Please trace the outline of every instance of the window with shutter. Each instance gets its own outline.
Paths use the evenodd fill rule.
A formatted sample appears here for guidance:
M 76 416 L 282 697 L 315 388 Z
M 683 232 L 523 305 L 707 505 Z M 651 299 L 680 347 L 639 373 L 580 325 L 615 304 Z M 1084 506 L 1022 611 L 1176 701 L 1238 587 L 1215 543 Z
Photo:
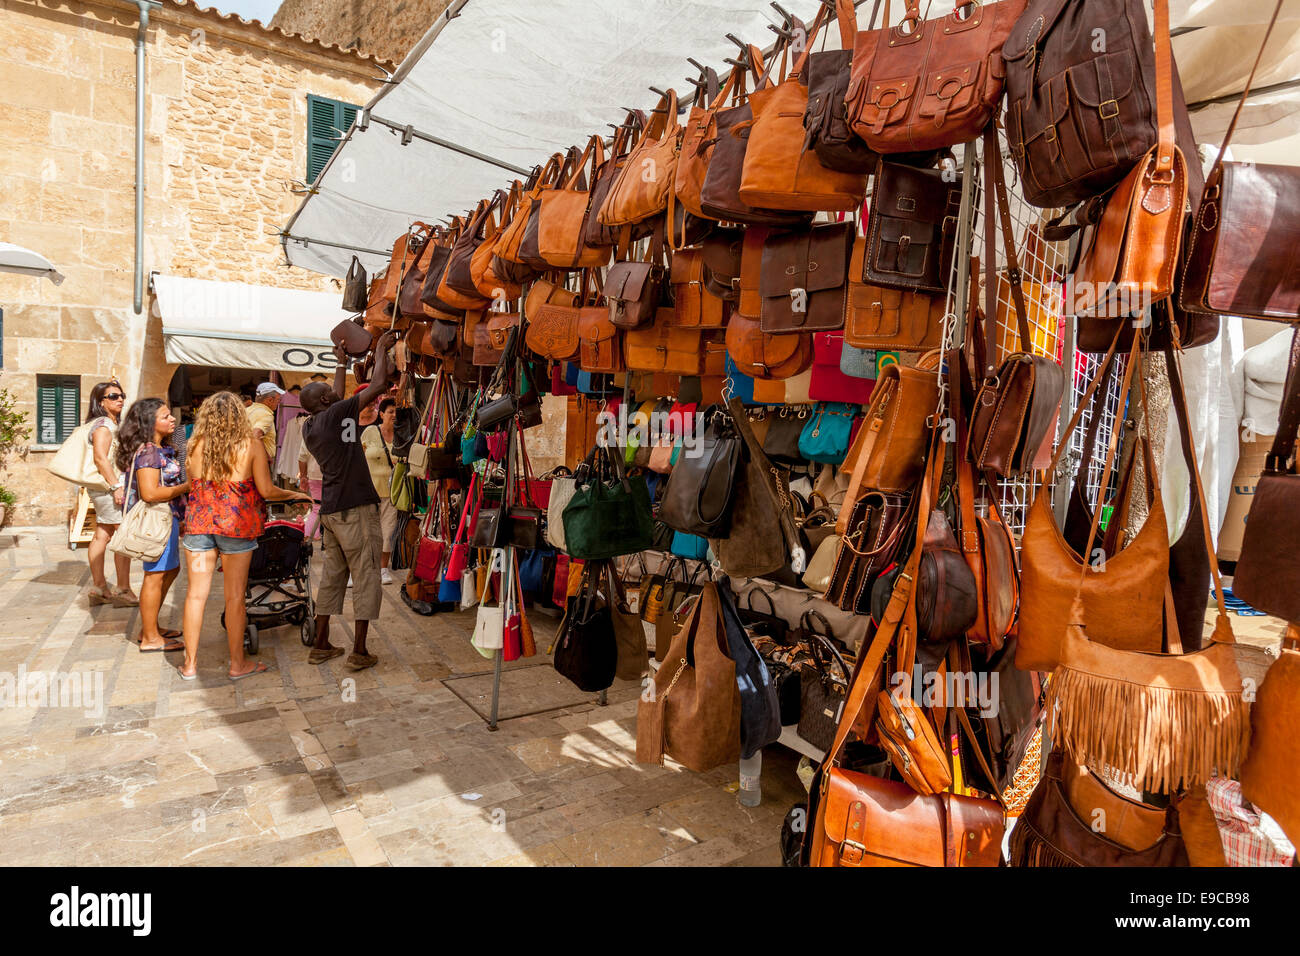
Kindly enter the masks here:
M 341 141 L 341 137 L 351 126 L 359 108 L 353 105 L 309 94 L 308 105 L 307 183 L 314 184 Z
M 80 380 L 78 376 L 56 375 L 37 375 L 37 443 L 47 445 L 61 445 L 81 422 L 80 395 Z

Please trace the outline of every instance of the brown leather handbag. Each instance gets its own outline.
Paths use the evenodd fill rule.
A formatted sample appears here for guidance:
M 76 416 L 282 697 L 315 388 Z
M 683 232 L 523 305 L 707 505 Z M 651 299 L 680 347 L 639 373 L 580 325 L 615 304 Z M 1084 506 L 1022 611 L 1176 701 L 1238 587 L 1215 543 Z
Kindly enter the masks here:
M 802 75 L 816 37 L 825 21 L 827 8 L 822 6 L 813 22 L 804 46 L 789 75 L 785 75 L 787 50 L 782 51 L 782 79 L 775 85 L 756 89 L 748 99 L 754 117 L 748 129 L 748 139 L 739 190 L 739 198 L 750 207 L 800 211 L 847 211 L 859 208 L 866 193 L 866 173 L 834 171 L 823 165 L 816 151 L 807 149 L 804 119 L 809 104 L 809 90 Z
M 547 280 L 537 280 L 531 287 L 524 305 L 524 315 L 528 322 L 524 342 L 530 350 L 546 358 L 558 361 L 566 361 L 578 357 L 580 345 L 578 326 L 581 296 Z
M 1300 221 L 1300 167 L 1250 163 L 1224 163 L 1224 158 L 1283 2 L 1278 0 L 1255 62 L 1207 180 L 1202 204 L 1195 220 L 1181 294 L 1184 309 L 1295 323 L 1300 317 L 1300 271 L 1295 266 L 1296 223 Z
M 590 246 L 585 242 L 588 220 L 597 213 L 590 206 L 591 193 L 588 188 L 588 165 L 592 178 L 605 160 L 603 139 L 597 135 L 590 138 L 585 149 L 573 167 L 569 178 L 554 189 L 541 193 L 538 217 L 538 250 L 541 257 L 553 268 L 570 269 L 604 267 L 609 261 L 612 251 L 610 245 Z
M 882 159 L 876 170 L 869 218 L 866 251 L 861 272 L 862 281 L 888 288 L 945 295 L 950 275 L 962 189 L 960 175 L 947 180 L 945 170 L 919 169 Z
M 1288 627 L 1280 655 L 1267 671 L 1252 709 L 1252 730 L 1250 746 L 1240 777 L 1244 796 L 1276 820 L 1293 844 L 1300 843 L 1300 635 L 1294 625 Z
M 377 295 L 384 303 L 396 304 L 399 297 L 404 279 L 418 259 L 429 236 L 429 228 L 426 224 L 416 221 L 394 242 L 388 266 L 383 273 L 377 289 L 372 284 L 371 295 L 372 301 Z
M 695 772 L 704 772 L 740 759 L 740 696 L 736 681 L 735 664 L 728 654 L 720 602 L 716 586 L 711 582 L 704 585 L 685 622 L 673 637 L 664 665 L 656 672 L 652 694 L 643 694 L 638 704 L 636 762 L 662 765 L 667 755 Z
M 674 202 L 674 180 L 683 131 L 678 118 L 678 98 L 675 90 L 669 89 L 661 98 L 648 124 L 599 209 L 598 220 L 603 226 L 616 228 L 636 224 L 666 211 L 671 215 Z
M 852 221 L 814 225 L 805 231 L 771 234 L 763 245 L 760 286 L 762 301 L 760 319 L 762 330 L 770 335 L 835 330 L 843 328 L 849 259 L 853 249 L 856 224 Z
M 928 351 L 941 347 L 945 304 L 945 296 L 883 287 L 869 283 L 866 273 L 867 238 L 859 235 L 855 240 L 849 268 L 844 321 L 844 342 L 856 348 L 889 351 Z
M 700 196 L 716 140 L 716 116 L 725 106 L 733 106 L 745 99 L 745 83 L 752 70 L 747 64 L 762 64 L 762 53 L 757 47 L 751 46 L 746 61 L 735 66 L 719 90 L 717 73 L 710 68 L 705 71 L 705 84 L 692 107 L 684 128 L 682 145 L 675 173 L 674 191 L 677 203 L 694 217 L 709 218 L 701 206 Z M 675 249 L 683 245 L 674 229 L 672 244 Z M 752 73 L 757 80 L 759 73 Z
M 937 352 L 927 354 L 915 368 L 892 364 L 883 370 L 877 380 L 864 419 L 840 469 L 852 476 L 837 524 L 838 533 L 846 534 L 853 507 L 861 495 L 868 491 L 907 492 L 921 479 L 928 436 L 927 425 L 936 413 L 939 401 L 938 356 Z
M 976 139 L 995 114 L 1004 90 L 1005 66 L 1002 59 L 1002 47 L 1025 8 L 1025 0 L 968 3 L 942 18 L 923 20 L 919 0 L 906 0 L 906 13 L 901 25 L 889 27 L 887 7 L 884 28 L 856 34 L 852 64 L 852 76 L 845 100 L 850 125 L 872 150 L 882 154 L 916 152 L 939 149 Z
M 649 259 L 644 261 L 617 261 L 608 269 L 604 282 L 604 291 L 609 306 L 610 320 L 616 327 L 627 330 L 641 328 L 654 322 L 663 296 L 667 272 L 665 265 L 664 225 L 661 219 L 655 225 L 654 236 L 650 244 Z
M 1132 803 L 1105 788 L 1080 767 L 1075 770 L 1071 794 L 1067 794 L 1064 778 L 1065 756 L 1058 747 L 1048 757 L 1046 769 L 1010 836 L 1008 865 L 1030 867 L 1156 867 L 1189 866 L 1188 858 L 1173 805 L 1163 812 Z M 1156 822 L 1160 823 L 1155 840 L 1135 848 L 1131 844 L 1147 839 Z
M 493 300 L 481 294 L 474 282 L 472 267 L 473 254 L 485 238 L 486 223 L 493 200 L 482 200 L 458 235 L 451 249 L 446 268 L 437 291 L 437 297 L 455 308 L 468 310 L 486 307 Z
M 996 364 L 996 320 L 986 319 L 981 343 L 978 315 L 972 310 L 972 341 L 976 355 L 975 366 L 984 377 L 971 412 L 967 454 L 977 469 L 1005 476 L 1019 475 L 1031 468 L 1059 412 L 1065 385 L 1065 371 L 1053 358 L 1034 354 L 1002 173 L 1002 162 L 994 131 L 991 127 L 984 137 L 985 201 L 985 317 L 997 316 L 994 233 L 994 207 L 1001 223 L 1009 283 L 1021 348 Z
M 483 240 L 472 253 L 470 263 L 470 273 L 473 283 L 479 294 L 494 302 L 503 304 L 518 299 L 522 292 L 522 284 L 511 280 L 496 269 L 496 249 L 500 239 L 501 227 L 498 223 L 498 215 L 504 223 L 509 205 L 518 203 L 519 197 L 513 186 L 509 193 L 498 189 L 488 209 L 483 224 Z
M 825 592 L 825 600 L 843 610 L 858 614 L 870 614 L 872 588 L 877 577 L 893 562 L 904 539 L 913 496 L 909 494 L 886 493 L 870 491 L 851 506 L 846 524 L 848 531 L 841 537 L 830 579 Z
M 472 360 L 475 367 L 495 367 L 501 358 L 502 350 L 494 346 L 488 324 L 489 320 L 485 314 L 469 313 L 466 318 L 465 333 L 464 337 L 473 349 Z M 496 313 L 491 316 L 503 321 L 508 320 L 510 325 L 517 325 L 519 314 Z M 480 316 L 476 319 L 471 320 L 471 315 Z
M 602 374 L 618 374 L 626 371 L 622 332 L 610 322 L 608 305 L 603 301 L 599 273 L 585 272 L 583 281 L 582 295 L 578 318 L 578 333 L 580 342 L 579 363 L 584 371 Z
M 550 157 L 544 165 L 534 168 L 527 181 L 523 184 L 517 206 L 508 223 L 504 226 L 494 254 L 501 260 L 497 265 L 497 272 L 523 282 L 545 268 L 545 264 L 532 265 L 526 253 L 525 244 L 530 224 L 534 226 L 534 240 L 536 233 L 535 214 L 543 192 L 553 188 L 564 173 L 570 153 L 557 153 Z
M 774 335 L 762 331 L 760 320 L 736 312 L 728 320 L 725 335 L 726 351 L 740 372 L 755 379 L 770 380 L 784 380 L 800 374 L 811 366 L 813 359 L 812 334 Z
M 703 241 L 701 249 L 704 266 L 703 279 L 706 289 L 713 295 L 731 304 L 737 303 L 740 296 L 740 279 L 746 230 L 740 227 L 716 227 Z
M 463 221 L 456 218 L 450 228 L 435 230 L 420 261 L 425 273 L 420 292 L 420 303 L 426 316 L 432 318 L 448 318 L 459 314 L 463 315 L 465 310 L 457 308 L 439 298 L 438 293 L 457 234 L 463 226 Z
M 491 348 L 499 352 L 505 349 L 508 343 L 511 331 L 519 327 L 521 315 L 517 313 L 495 313 L 489 313 L 484 324 L 488 334 L 488 342 Z
M 598 214 L 627 161 L 630 153 L 646 124 L 645 113 L 640 110 L 629 110 L 623 123 L 616 128 L 609 152 L 602 163 L 597 164 L 592 180 L 589 202 L 589 208 L 583 240 L 586 245 L 598 247 L 615 245 L 620 240 L 623 229 L 616 227 L 609 227 L 600 223 Z M 641 226 L 633 226 L 631 230 L 634 238 L 641 234 Z
M 1107 556 L 1103 565 L 1091 544 L 1083 557 L 1073 550 L 1058 529 L 1050 502 L 1050 485 L 1042 486 L 1030 507 L 1021 541 L 1021 589 L 1016 665 L 1024 670 L 1051 671 L 1058 665 L 1074 600 L 1080 601 L 1093 639 L 1133 651 L 1159 652 L 1163 646 L 1162 625 L 1169 564 L 1169 541 L 1159 487 L 1153 483 L 1147 520 L 1126 547 Z M 1064 432 L 1046 474 L 1053 474 L 1084 411 L 1090 404 L 1115 354 L 1113 348 L 1082 398 Z M 1132 368 L 1138 361 L 1133 350 L 1121 393 L 1128 396 L 1133 379 Z M 1106 462 L 1113 467 L 1120 429 L 1115 428 Z M 1146 474 L 1154 475 L 1148 442 L 1140 442 L 1149 463 Z M 1103 573 L 1083 574 L 1089 566 L 1102 567 Z
M 1188 194 L 1188 172 L 1182 152 L 1175 141 L 1172 62 L 1167 0 L 1155 0 L 1155 57 L 1157 141 L 1104 200 L 1105 208 L 1073 276 L 1073 294 L 1066 297 L 1069 309 L 1079 315 L 1125 316 L 1170 296 L 1174 290 L 1174 272 L 1180 261 L 1184 212 Z
M 682 327 L 699 328 L 720 328 L 725 325 L 728 310 L 726 301 L 712 293 L 706 285 L 707 269 L 704 250 L 699 247 L 675 251 L 670 265 L 669 276 L 673 290 L 674 324 Z
M 699 329 L 677 327 L 673 323 L 674 314 L 672 308 L 661 308 L 655 321 L 650 325 L 626 331 L 624 335 L 625 364 L 628 370 L 685 375 L 700 375 L 702 366 L 702 338 Z

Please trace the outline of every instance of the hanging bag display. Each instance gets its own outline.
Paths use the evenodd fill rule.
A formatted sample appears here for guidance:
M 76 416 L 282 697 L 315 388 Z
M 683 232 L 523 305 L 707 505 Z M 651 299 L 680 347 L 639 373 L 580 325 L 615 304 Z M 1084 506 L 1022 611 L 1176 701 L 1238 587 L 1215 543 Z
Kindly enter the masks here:
M 538 249 L 541 256 L 551 267 L 563 269 L 603 267 L 608 263 L 611 253 L 610 245 L 590 246 L 585 241 L 589 217 L 594 218 L 597 211 L 590 208 L 591 195 L 588 186 L 605 159 L 603 138 L 593 135 L 572 170 L 569 178 L 556 189 L 543 192 L 538 217 Z
M 672 212 L 674 179 L 683 130 L 678 118 L 678 98 L 675 90 L 670 89 L 661 98 L 641 136 L 604 200 L 598 214 L 600 224 L 607 227 L 631 226 L 664 212 Z

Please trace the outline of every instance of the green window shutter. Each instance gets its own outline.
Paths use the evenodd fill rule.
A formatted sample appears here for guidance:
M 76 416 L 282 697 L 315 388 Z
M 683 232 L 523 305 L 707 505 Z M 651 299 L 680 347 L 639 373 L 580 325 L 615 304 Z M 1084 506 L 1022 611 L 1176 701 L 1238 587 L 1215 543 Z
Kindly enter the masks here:
M 81 422 L 80 395 L 80 380 L 77 376 L 37 375 L 37 439 L 39 443 L 49 445 L 62 444 Z
M 339 144 L 341 135 L 351 127 L 358 110 L 356 106 L 309 94 L 308 105 L 307 182 L 313 185 Z

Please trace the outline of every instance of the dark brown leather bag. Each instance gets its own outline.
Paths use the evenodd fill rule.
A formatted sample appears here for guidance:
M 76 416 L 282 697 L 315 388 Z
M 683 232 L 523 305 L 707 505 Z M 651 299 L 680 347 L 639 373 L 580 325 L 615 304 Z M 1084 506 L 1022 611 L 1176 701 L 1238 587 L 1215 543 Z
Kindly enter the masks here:
M 604 282 L 604 292 L 609 305 L 610 321 L 619 329 L 630 330 L 645 327 L 655 321 L 667 278 L 667 270 L 663 262 L 665 253 L 663 220 L 656 223 L 648 261 L 617 261 L 608 269 Z
M 1064 753 L 1057 747 L 1048 758 L 1046 770 L 1010 836 L 1009 865 L 1036 867 L 1158 867 L 1189 866 L 1187 854 L 1178 825 L 1177 813 L 1172 805 L 1164 814 L 1164 825 L 1157 842 L 1136 851 L 1110 835 L 1110 826 L 1123 824 L 1124 814 L 1113 820 L 1111 814 L 1119 810 L 1118 799 L 1097 799 L 1106 796 L 1094 787 L 1087 792 L 1094 797 L 1084 801 L 1101 803 L 1111 810 L 1106 814 L 1107 826 L 1100 832 L 1093 827 L 1097 819 L 1092 807 L 1072 807 L 1063 785 Z M 1136 820 L 1138 829 L 1146 830 L 1145 820 Z
M 994 115 L 1004 91 L 1005 69 L 1001 49 L 1025 7 L 1025 0 L 970 3 L 939 19 L 922 20 L 919 0 L 906 0 L 907 12 L 901 24 L 856 34 L 851 79 L 845 101 L 851 127 L 872 149 L 882 154 L 935 150 L 976 139 Z
M 928 351 L 941 347 L 945 304 L 945 296 L 887 288 L 870 283 L 866 276 L 867 238 L 859 235 L 855 240 L 849 268 L 844 321 L 844 342 L 856 348 L 889 351 Z
M 748 65 L 753 64 L 762 69 L 762 53 L 756 46 L 751 46 L 743 61 L 734 66 L 725 83 L 719 89 L 717 73 L 706 67 L 704 82 L 685 124 L 681 151 L 676 169 L 674 189 L 677 202 L 690 215 L 701 218 L 709 218 L 701 206 L 701 193 L 717 138 L 716 115 L 724 108 L 745 102 L 747 77 L 752 74 L 756 80 L 760 76 Z M 674 229 L 671 237 L 673 248 L 679 248 L 685 244 Z
M 334 327 L 330 334 L 331 341 L 336 345 L 341 345 L 348 355 L 354 357 L 360 357 L 365 355 L 370 351 L 373 341 L 371 334 L 366 330 L 363 323 L 358 319 L 346 319 Z
M 985 308 L 984 337 L 981 344 L 978 316 L 972 311 L 976 367 L 984 377 L 971 416 L 967 454 L 977 469 L 1005 476 L 1015 476 L 1030 469 L 1059 411 L 1065 385 L 1065 371 L 1053 358 L 1034 354 L 1012 231 L 996 131 L 990 128 L 984 138 L 985 202 Z M 994 234 L 995 207 L 1002 229 L 1006 268 L 1022 351 L 1013 353 L 995 367 L 997 311 Z
M 815 225 L 805 231 L 772 234 L 763 245 L 760 290 L 762 296 L 761 327 L 768 335 L 836 330 L 843 327 L 848 267 L 853 248 L 856 225 L 853 221 Z
M 869 219 L 865 263 L 861 274 L 864 281 L 877 286 L 942 295 L 946 292 L 951 268 L 962 189 L 960 175 L 936 169 L 919 169 L 882 159 L 876 170 Z
M 463 313 L 464 309 L 458 309 L 437 296 L 450 257 L 451 247 L 455 242 L 456 229 L 436 232 L 429 244 L 421 263 L 424 269 L 424 278 L 420 290 L 420 304 L 427 317 L 445 317 Z
M 872 491 L 860 497 L 850 510 L 846 523 L 847 531 L 841 538 L 825 599 L 842 610 L 858 614 L 870 614 L 872 588 L 877 578 L 894 561 L 905 535 L 912 498 L 910 493 L 887 493 Z
M 474 253 L 485 237 L 486 221 L 492 205 L 492 200 L 482 200 L 457 237 L 449 254 L 447 266 L 437 291 L 437 297 L 455 308 L 462 309 L 485 308 L 492 301 L 480 293 L 474 282 L 471 265 Z
M 1296 225 L 1300 220 L 1300 166 L 1224 162 L 1224 157 L 1283 2 L 1278 0 L 1252 71 L 1224 137 L 1216 161 L 1206 181 L 1204 197 L 1195 222 L 1180 298 L 1185 309 L 1293 323 L 1300 319 L 1300 271 L 1295 264 Z
M 743 228 L 719 228 L 714 229 L 703 241 L 701 248 L 704 266 L 703 281 L 709 293 L 732 304 L 738 303 L 740 295 L 740 279 L 742 267 L 745 232 Z

